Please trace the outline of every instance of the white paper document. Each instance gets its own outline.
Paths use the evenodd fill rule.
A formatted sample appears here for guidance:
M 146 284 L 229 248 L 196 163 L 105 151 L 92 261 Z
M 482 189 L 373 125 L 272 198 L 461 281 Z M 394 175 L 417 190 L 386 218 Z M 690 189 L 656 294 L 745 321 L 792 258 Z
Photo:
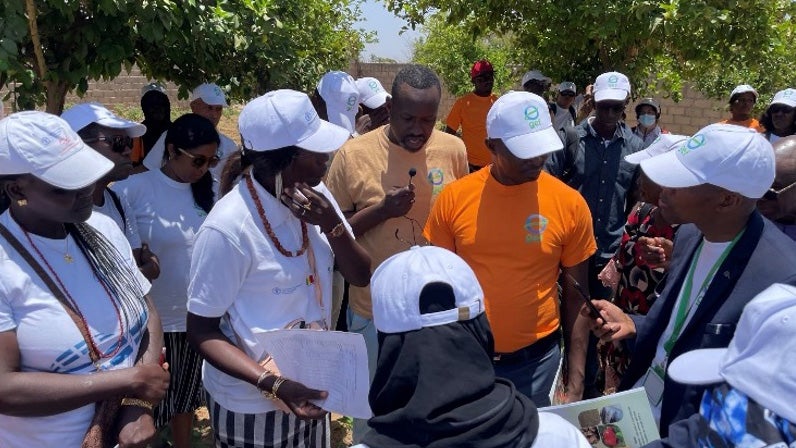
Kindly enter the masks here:
M 363 336 L 359 334 L 333 331 L 323 331 L 299 329 L 269 331 L 255 334 L 258 341 L 267 351 L 261 355 L 271 354 L 283 377 L 301 383 L 310 388 L 327 391 L 328 398 L 314 403 L 327 411 L 353 417 L 366 419 L 373 416 L 368 402 L 369 382 L 367 352 Z

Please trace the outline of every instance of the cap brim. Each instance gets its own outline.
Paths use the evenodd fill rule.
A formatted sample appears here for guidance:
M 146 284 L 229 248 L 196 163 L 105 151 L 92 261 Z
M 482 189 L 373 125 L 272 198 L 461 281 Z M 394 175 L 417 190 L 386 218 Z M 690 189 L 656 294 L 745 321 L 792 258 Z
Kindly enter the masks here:
M 610 89 L 602 89 L 594 93 L 594 98 L 595 102 L 598 102 L 606 100 L 622 101 L 626 100 L 628 96 L 628 92 L 626 90 L 609 88 Z
M 715 349 L 701 349 L 688 352 L 674 359 L 670 365 L 667 372 L 670 378 L 678 383 L 690 385 L 706 385 L 724 382 L 724 380 L 720 373 L 720 368 L 728 348 L 717 348 Z
M 558 134 L 552 126 L 541 131 L 530 133 L 508 138 L 501 139 L 506 146 L 513 155 L 521 159 L 529 159 L 554 152 L 563 149 L 563 144 Z
M 342 127 L 320 119 L 320 126 L 316 132 L 295 145 L 309 151 L 319 153 L 328 153 L 333 152 L 340 148 L 351 136 L 349 131 Z
M 655 183 L 663 187 L 674 188 L 685 188 L 700 185 L 704 183 L 695 175 L 684 166 L 677 157 L 677 149 L 649 158 L 640 162 L 641 169 L 647 177 Z
M 43 170 L 31 174 L 53 186 L 67 190 L 74 190 L 86 187 L 96 182 L 108 173 L 115 166 L 111 161 L 81 142 L 82 148 L 70 156 Z
M 379 92 L 366 100 L 362 102 L 363 105 L 371 109 L 375 109 L 380 107 L 385 104 L 387 100 L 391 96 L 386 92 Z
M 778 99 L 771 101 L 770 105 L 779 104 L 785 105 L 791 107 L 796 107 L 796 100 Z
M 349 134 L 354 132 L 355 127 L 354 126 L 356 113 L 355 109 L 353 114 L 347 111 L 338 109 L 327 105 L 328 121 L 336 125 L 341 126 L 348 129 Z
M 146 131 L 146 126 L 142 124 L 120 118 L 104 118 L 95 122 L 99 125 L 115 129 L 122 129 L 126 131 L 129 137 L 135 138 L 144 135 Z
M 648 159 L 652 157 L 645 149 L 640 151 L 636 152 L 629 155 L 624 158 L 626 162 L 638 165 L 643 161 Z

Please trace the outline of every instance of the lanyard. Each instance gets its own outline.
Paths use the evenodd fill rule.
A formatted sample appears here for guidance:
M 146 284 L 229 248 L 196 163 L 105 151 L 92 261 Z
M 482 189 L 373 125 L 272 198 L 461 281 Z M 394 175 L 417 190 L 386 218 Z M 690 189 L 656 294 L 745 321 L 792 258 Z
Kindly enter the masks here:
M 678 309 L 675 319 L 675 324 L 671 335 L 664 344 L 664 348 L 667 358 L 683 329 L 687 317 L 690 313 L 691 309 L 699 306 L 717 270 L 723 263 L 736 243 L 744 233 L 745 228 L 735 236 L 710 269 L 701 286 L 693 303 L 690 300 L 693 287 L 693 278 L 704 243 L 704 239 L 697 248 L 690 267 L 684 284 Z

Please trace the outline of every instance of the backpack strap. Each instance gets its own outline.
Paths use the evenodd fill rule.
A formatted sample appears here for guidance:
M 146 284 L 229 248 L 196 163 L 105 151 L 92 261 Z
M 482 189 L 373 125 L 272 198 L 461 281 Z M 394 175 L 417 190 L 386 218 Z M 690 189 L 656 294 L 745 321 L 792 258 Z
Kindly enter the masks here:
M 127 229 L 127 223 L 125 213 L 121 203 L 121 201 L 117 193 L 110 189 L 106 187 L 106 190 L 109 194 L 115 207 L 120 215 L 125 228 L 121 229 L 126 233 Z

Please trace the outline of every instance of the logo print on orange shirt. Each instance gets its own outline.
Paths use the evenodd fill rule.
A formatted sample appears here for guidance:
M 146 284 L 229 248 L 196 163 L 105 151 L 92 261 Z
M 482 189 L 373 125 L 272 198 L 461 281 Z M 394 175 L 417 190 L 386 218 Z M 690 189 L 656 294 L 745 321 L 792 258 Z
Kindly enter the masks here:
M 432 185 L 432 195 L 435 195 L 439 193 L 443 187 L 444 177 L 443 171 L 438 168 L 434 168 L 429 170 L 427 178 Z
M 528 233 L 525 238 L 525 243 L 534 243 L 541 242 L 543 234 L 545 231 L 548 224 L 548 219 L 540 214 L 531 214 L 526 220 L 524 226 L 525 229 Z

